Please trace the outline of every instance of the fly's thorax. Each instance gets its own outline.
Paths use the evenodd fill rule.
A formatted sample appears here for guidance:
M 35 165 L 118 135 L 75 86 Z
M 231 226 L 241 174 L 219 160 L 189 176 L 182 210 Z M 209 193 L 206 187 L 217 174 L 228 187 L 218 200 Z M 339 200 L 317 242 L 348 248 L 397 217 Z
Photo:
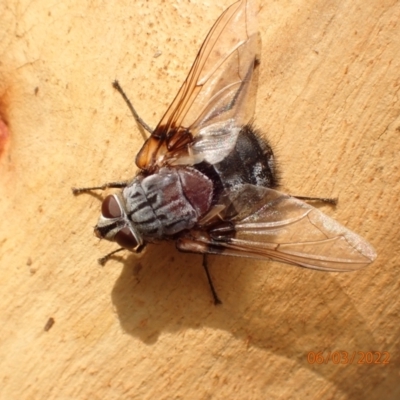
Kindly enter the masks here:
M 213 193 L 213 183 L 208 177 L 191 167 L 173 168 L 165 167 L 148 176 L 140 174 L 122 192 L 127 214 L 131 222 L 146 241 L 153 242 L 170 237 L 184 230 L 192 228 L 201 217 L 210 209 Z

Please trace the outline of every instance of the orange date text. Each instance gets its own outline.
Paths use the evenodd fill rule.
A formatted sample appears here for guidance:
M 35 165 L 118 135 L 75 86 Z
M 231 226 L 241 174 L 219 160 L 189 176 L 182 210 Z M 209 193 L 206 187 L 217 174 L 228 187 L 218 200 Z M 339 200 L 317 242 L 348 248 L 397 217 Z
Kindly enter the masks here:
M 351 364 L 390 364 L 390 353 L 385 351 L 355 351 L 351 352 L 343 351 L 310 351 L 307 355 L 307 362 L 310 364 L 326 364 L 330 363 L 337 364 L 342 364 L 346 365 Z

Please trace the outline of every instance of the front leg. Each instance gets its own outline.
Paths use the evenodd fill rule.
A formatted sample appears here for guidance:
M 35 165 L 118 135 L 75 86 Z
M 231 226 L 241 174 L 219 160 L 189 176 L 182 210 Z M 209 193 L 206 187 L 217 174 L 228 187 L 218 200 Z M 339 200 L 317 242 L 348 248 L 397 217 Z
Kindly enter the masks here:
M 77 188 L 73 187 L 72 191 L 74 195 L 78 195 L 82 193 L 86 193 L 95 190 L 104 190 L 110 188 L 124 188 L 128 185 L 129 181 L 119 181 L 115 182 L 112 182 L 106 183 L 100 186 L 90 187 Z

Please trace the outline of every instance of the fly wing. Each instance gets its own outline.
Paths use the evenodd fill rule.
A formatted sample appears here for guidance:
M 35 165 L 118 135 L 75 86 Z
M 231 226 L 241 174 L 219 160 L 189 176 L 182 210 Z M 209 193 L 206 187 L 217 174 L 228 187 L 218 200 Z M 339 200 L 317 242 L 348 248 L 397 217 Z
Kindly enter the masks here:
M 231 204 L 217 213 L 223 221 L 194 229 L 180 238 L 176 246 L 183 251 L 272 259 L 295 265 L 319 270 L 340 272 L 361 269 L 375 260 L 376 254 L 372 246 L 359 236 L 315 208 L 304 202 L 283 193 L 267 188 L 250 185 L 243 185 L 231 198 Z
M 213 163 L 221 161 L 233 148 L 241 127 L 249 122 L 254 112 L 257 79 L 258 53 L 260 42 L 257 27 L 255 0 L 242 0 L 233 4 L 219 17 L 206 38 L 186 79 L 174 100 L 150 137 L 144 144 L 137 156 L 136 163 L 140 169 L 150 170 L 163 165 L 195 164 L 204 160 Z

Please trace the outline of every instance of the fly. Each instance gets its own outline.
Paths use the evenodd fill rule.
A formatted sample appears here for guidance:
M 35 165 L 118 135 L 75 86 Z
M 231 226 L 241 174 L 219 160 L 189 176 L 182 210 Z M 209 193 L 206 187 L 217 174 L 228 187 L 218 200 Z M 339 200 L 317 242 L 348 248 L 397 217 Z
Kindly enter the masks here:
M 110 188 L 122 189 L 103 200 L 100 217 L 94 231 L 99 238 L 115 242 L 121 247 L 99 260 L 103 265 L 112 254 L 125 249 L 138 253 L 148 244 L 173 239 L 179 251 L 203 254 L 203 264 L 215 303 L 220 303 L 207 268 L 207 254 L 226 255 L 276 260 L 285 263 L 325 271 L 350 271 L 362 268 L 376 260 L 375 250 L 365 240 L 304 201 L 313 198 L 296 198 L 277 190 L 278 182 L 274 155 L 270 146 L 250 124 L 254 113 L 259 66 L 260 41 L 257 26 L 257 11 L 253 0 L 242 0 L 233 4 L 222 13 L 208 34 L 183 85 L 157 126 L 153 131 L 142 121 L 118 83 L 114 81 L 114 87 L 122 94 L 136 120 L 150 135 L 136 157 L 136 164 L 140 170 L 130 182 L 111 182 L 101 186 L 73 189 L 74 194 Z

